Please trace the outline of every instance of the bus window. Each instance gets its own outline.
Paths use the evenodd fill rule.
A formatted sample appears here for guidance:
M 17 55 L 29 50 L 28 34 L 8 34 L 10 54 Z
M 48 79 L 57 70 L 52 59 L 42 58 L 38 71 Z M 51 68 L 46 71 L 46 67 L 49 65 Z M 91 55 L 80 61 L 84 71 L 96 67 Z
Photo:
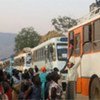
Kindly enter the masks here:
M 95 51 L 100 50 L 100 18 L 98 21 L 97 19 L 94 23 L 94 43 L 93 41 L 94 45 L 94 49 Z
M 45 62 L 47 62 L 48 56 L 48 48 L 49 47 L 45 46 Z
M 51 45 L 53 44 L 49 45 L 49 49 L 50 53 L 53 53 L 53 45 Z
M 84 28 L 84 44 L 83 42 L 84 46 L 84 53 L 92 51 L 91 50 L 91 43 L 92 37 L 91 39 L 92 35 L 92 25 L 90 23 L 89 25 L 85 25 Z
M 75 41 L 74 46 L 75 50 L 74 51 L 75 55 L 79 55 L 80 53 L 80 34 L 77 34 L 75 37 Z
M 36 52 L 34 51 L 32 56 L 33 60 L 32 58 L 33 62 L 36 61 Z
M 37 61 L 37 51 L 34 52 L 35 57 L 35 61 Z
M 38 52 L 38 61 L 40 61 L 41 55 L 41 49 L 39 49 Z
M 43 47 L 42 50 L 42 60 L 45 60 L 45 47 Z
M 32 54 L 30 53 L 26 55 L 26 65 L 27 67 L 31 67 L 32 59 Z
M 19 58 L 17 58 L 16 60 L 15 58 L 14 65 L 15 66 L 19 66 Z
M 51 44 L 49 45 L 48 46 L 48 59 L 51 60 L 52 60 L 51 55 L 52 57 L 53 49 L 53 48 Z
M 55 44 L 50 44 L 48 45 L 47 56 L 50 61 L 54 60 L 52 61 L 56 60 L 55 57 L 56 59 L 55 54 Z
M 21 59 L 21 66 L 24 66 L 24 61 L 25 61 L 23 56 Z
M 61 61 L 65 60 L 66 62 L 67 58 L 67 44 L 62 43 L 64 44 L 59 43 L 58 45 L 57 43 L 57 54 L 58 60 L 62 60 Z
M 69 59 L 71 55 L 72 55 L 74 47 L 74 32 L 72 30 L 69 34 L 69 48 L 68 53 L 69 51 L 68 55 L 69 53 Z
M 56 53 L 55 48 L 55 44 L 52 44 L 51 47 L 51 52 L 52 60 L 55 61 L 56 59 Z
M 69 38 L 70 40 L 74 40 L 74 32 L 72 30 L 69 34 Z

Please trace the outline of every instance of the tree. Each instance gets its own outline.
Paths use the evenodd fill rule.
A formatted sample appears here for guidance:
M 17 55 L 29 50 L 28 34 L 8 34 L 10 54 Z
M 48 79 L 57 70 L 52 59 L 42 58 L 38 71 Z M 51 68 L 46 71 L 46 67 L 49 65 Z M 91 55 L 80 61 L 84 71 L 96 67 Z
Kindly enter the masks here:
M 19 52 L 19 50 L 20 52 L 23 48 L 28 47 L 32 48 L 38 45 L 39 44 L 40 36 L 36 31 L 35 32 L 33 27 L 28 27 L 30 28 L 23 28 L 16 37 L 15 40 L 15 51 Z
M 78 23 L 77 22 L 76 20 L 69 17 L 63 16 L 65 17 L 61 17 L 61 16 L 57 18 L 55 18 L 51 20 L 52 24 L 57 31 L 61 33 L 69 31 L 67 30 Z
M 66 36 L 63 34 L 56 32 L 58 31 L 51 30 L 53 31 L 49 31 L 46 35 L 42 36 L 41 35 L 40 43 L 42 43 L 54 37 Z

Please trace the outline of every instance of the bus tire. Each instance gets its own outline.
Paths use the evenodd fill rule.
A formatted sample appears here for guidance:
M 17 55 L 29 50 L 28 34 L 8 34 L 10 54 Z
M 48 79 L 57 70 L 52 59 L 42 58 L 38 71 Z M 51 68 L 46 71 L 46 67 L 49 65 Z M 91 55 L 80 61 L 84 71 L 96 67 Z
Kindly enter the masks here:
M 92 100 L 100 100 L 100 81 L 98 77 L 96 77 L 92 80 L 91 84 L 90 89 L 89 93 L 90 91 L 89 95 L 90 93 L 89 99 Z
M 72 82 L 68 82 L 67 97 L 67 99 L 70 100 L 74 100 L 76 95 L 76 82 L 74 81 L 70 81 Z

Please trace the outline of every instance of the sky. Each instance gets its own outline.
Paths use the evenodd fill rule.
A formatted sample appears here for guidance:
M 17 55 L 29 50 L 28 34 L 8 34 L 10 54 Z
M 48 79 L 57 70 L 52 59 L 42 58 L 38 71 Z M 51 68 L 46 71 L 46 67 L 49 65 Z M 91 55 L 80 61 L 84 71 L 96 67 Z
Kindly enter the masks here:
M 53 25 L 52 27 L 51 21 L 53 18 L 57 18 L 59 16 L 68 16 L 73 18 L 77 18 L 81 17 L 85 15 L 89 12 L 89 5 L 94 2 L 96 1 L 94 0 L 0 0 L 0 32 L 3 32 L 18 33 L 22 28 L 26 27 L 30 27 L 30 26 L 34 27 L 35 31 L 36 31 L 40 34 L 46 34 L 48 31 L 53 30 Z

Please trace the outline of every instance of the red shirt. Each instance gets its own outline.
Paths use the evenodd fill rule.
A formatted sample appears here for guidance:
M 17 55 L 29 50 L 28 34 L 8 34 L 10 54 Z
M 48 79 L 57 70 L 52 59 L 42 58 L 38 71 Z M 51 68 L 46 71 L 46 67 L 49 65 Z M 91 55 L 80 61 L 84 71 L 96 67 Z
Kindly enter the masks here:
M 7 95 L 9 100 L 12 100 L 12 89 L 10 87 L 9 89 L 6 93 L 6 95 Z

